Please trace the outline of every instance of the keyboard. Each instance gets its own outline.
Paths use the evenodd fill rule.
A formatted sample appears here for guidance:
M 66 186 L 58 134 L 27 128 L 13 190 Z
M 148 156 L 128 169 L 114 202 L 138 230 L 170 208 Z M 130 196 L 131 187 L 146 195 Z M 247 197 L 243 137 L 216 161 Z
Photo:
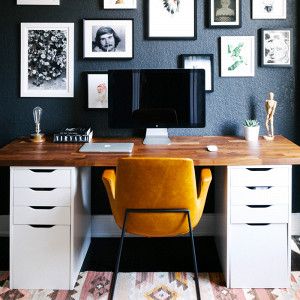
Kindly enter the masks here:
M 79 150 L 79 152 L 83 152 L 102 153 L 131 153 L 133 149 L 134 143 L 85 143 Z

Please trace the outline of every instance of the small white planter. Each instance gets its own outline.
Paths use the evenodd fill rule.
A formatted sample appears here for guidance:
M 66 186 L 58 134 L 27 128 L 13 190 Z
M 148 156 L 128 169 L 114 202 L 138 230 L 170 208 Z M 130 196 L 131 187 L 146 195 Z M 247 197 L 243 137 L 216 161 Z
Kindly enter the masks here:
M 244 126 L 244 135 L 246 140 L 249 141 L 257 141 L 259 136 L 259 132 L 260 126 L 252 127 L 248 127 Z

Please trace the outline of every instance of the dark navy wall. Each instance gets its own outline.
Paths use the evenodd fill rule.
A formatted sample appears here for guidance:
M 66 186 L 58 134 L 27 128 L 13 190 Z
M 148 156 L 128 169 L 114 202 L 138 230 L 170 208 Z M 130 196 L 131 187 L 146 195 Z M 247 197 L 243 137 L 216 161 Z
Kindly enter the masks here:
M 208 1 L 202 0 L 197 0 L 198 9 L 197 14 L 197 33 L 198 37 L 196 41 L 148 41 L 144 39 L 145 19 L 145 1 L 137 0 L 139 7 L 135 10 L 102 10 L 102 1 L 96 0 L 61 0 L 61 6 L 16 6 L 16 0 L 1 0 L 0 25 L 1 30 L 0 65 L 1 69 L 0 78 L 0 147 L 21 135 L 28 136 L 34 129 L 32 117 L 32 109 L 39 104 L 44 110 L 42 128 L 44 132 L 49 133 L 66 126 L 92 126 L 96 136 L 129 136 L 138 133 L 127 130 L 112 130 L 108 128 L 106 111 L 87 111 L 86 72 L 122 68 L 174 68 L 179 67 L 178 55 L 183 54 L 211 53 L 215 55 L 215 91 L 207 96 L 207 126 L 202 129 L 172 129 L 168 131 L 173 135 L 242 135 L 242 121 L 247 118 L 257 118 L 262 124 L 265 118 L 264 103 L 269 91 L 273 91 L 278 104 L 275 121 L 275 133 L 284 135 L 294 141 L 298 141 L 296 115 L 299 108 L 295 99 L 296 89 L 295 78 L 299 70 L 297 66 L 292 68 L 263 68 L 256 65 L 256 75 L 252 78 L 219 78 L 219 37 L 226 35 L 256 35 L 258 59 L 260 55 L 260 46 L 258 30 L 262 28 L 294 28 L 294 47 L 296 47 L 297 39 L 296 17 L 298 6 L 297 0 L 287 0 L 288 6 L 288 16 L 286 20 L 251 20 L 251 0 L 242 0 L 242 29 L 210 29 L 205 27 L 206 19 L 208 15 Z M 75 95 L 73 99 L 67 98 L 20 98 L 19 86 L 20 82 L 20 22 L 75 22 Z M 117 60 L 83 59 L 82 51 L 83 47 L 82 28 L 82 18 L 96 19 L 107 18 L 134 18 L 134 60 Z M 6 214 L 8 210 L 9 187 L 8 182 L 8 168 L 0 168 L 0 214 Z M 94 205 L 94 211 L 100 213 L 106 210 L 98 205 L 95 196 Z M 300 206 L 295 198 L 294 203 L 294 210 L 300 211 Z M 92 189 L 97 190 L 97 185 Z M 100 171 L 94 170 L 95 174 Z

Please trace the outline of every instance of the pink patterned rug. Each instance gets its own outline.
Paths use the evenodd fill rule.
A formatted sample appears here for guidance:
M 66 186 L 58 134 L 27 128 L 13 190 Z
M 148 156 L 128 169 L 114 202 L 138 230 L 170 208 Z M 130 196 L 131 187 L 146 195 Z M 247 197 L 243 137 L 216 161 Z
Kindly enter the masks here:
M 166 272 L 163 273 L 158 272 L 154 273 L 119 273 L 115 293 L 114 299 L 119 300 L 181 300 L 179 299 L 189 300 L 196 299 L 194 281 L 191 273 L 184 273 L 180 272 L 176 273 Z M 48 300 L 107 300 L 111 277 L 111 273 L 107 272 L 81 272 L 76 283 L 74 290 L 70 291 L 56 290 L 11 290 L 8 288 L 9 284 L 8 272 L 0 272 L 0 299 L 7 300 Z M 201 295 L 201 300 L 274 300 L 300 299 L 300 272 L 292 272 L 291 277 L 291 287 L 288 289 L 227 289 L 224 285 L 224 279 L 222 273 L 202 273 L 199 275 Z

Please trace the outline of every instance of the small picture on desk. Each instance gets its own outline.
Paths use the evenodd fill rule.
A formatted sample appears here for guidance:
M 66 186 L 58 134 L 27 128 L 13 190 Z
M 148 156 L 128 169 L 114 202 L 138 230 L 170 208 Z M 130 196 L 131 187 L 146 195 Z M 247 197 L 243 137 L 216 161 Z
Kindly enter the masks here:
M 88 74 L 88 108 L 91 109 L 107 109 L 108 107 L 108 74 L 106 73 L 100 73 L 102 74 L 96 73 L 98 74 Z
M 74 27 L 74 23 L 21 23 L 21 97 L 73 97 L 73 66 L 74 44 L 73 46 Z

